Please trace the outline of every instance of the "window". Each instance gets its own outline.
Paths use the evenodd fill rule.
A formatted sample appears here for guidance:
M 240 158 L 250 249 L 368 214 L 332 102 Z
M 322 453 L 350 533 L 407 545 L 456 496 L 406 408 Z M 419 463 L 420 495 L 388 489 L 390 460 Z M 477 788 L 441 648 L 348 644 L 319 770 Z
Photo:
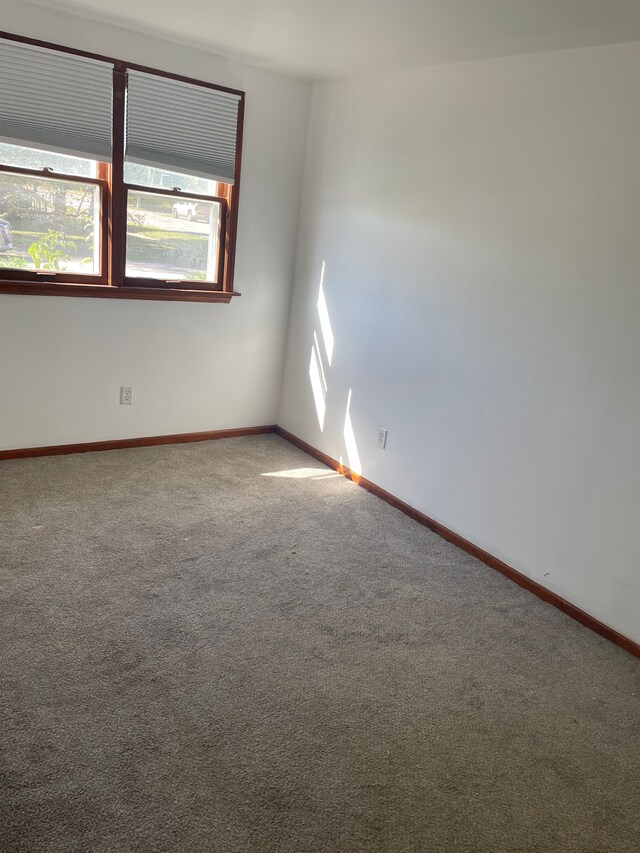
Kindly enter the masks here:
M 98 162 L 88 159 L 42 151 L 0 142 L 0 221 L 3 225 L 0 235 L 0 270 L 35 272 L 39 275 L 58 272 L 103 280 L 103 244 L 101 212 L 108 189 L 107 181 L 98 179 Z
M 228 301 L 232 296 L 237 221 L 244 93 L 125 63 L 12 36 L 0 37 L 0 292 Z

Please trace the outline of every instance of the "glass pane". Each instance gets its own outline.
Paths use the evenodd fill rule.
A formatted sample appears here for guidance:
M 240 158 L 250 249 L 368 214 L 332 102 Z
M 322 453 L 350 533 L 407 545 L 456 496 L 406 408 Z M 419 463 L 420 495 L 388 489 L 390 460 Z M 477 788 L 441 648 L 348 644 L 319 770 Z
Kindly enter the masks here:
M 96 178 L 97 174 L 97 161 L 24 147 L 0 142 L 0 163 L 6 165 L 20 168 L 40 170 L 46 168 L 50 168 L 57 172 L 84 177 Z
M 5 268 L 77 273 L 93 275 L 100 273 L 100 189 L 95 185 L 35 176 L 20 175 L 0 172 L 0 267 Z
M 149 278 L 164 280 L 186 280 L 216 282 L 220 204 L 215 202 L 136 191 L 128 191 L 127 224 L 126 276 L 130 277 Z
M 124 170 L 124 177 L 125 183 L 164 189 L 171 189 L 178 188 L 185 192 L 191 192 L 203 195 L 218 195 L 216 181 L 169 171 L 149 166 L 140 165 L 125 161 Z

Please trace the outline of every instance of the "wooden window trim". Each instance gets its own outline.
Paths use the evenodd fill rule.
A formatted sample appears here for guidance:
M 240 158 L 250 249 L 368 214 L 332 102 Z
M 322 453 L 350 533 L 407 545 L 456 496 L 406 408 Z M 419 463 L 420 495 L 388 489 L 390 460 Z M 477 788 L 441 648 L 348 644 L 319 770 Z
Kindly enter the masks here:
M 105 286 L 109 284 L 107 267 L 109 251 L 108 230 L 108 218 L 109 182 L 105 175 L 95 178 L 79 176 L 51 170 L 47 168 L 40 170 L 8 166 L 0 163 L 0 174 L 34 177 L 63 182 L 97 186 L 100 191 L 99 233 L 100 237 L 99 255 L 100 259 L 100 270 L 99 274 L 58 273 L 51 271 L 41 271 L 0 268 L 0 293 L 5 282 L 45 282 L 86 283 Z
M 100 248 L 101 272 L 99 276 L 43 271 L 0 269 L 0 293 L 34 295 L 229 303 L 232 297 L 241 295 L 234 290 L 234 278 L 244 120 L 245 95 L 243 91 L 102 55 L 10 33 L 0 31 L 1 38 L 113 64 L 113 135 L 111 164 L 98 163 L 98 178 L 84 178 L 50 170 L 32 170 L 0 165 L 0 171 L 94 184 L 99 186 L 101 194 L 100 226 L 101 244 Z M 151 187 L 125 184 L 124 173 L 126 76 L 128 70 L 135 70 L 239 96 L 234 185 L 218 184 L 218 195 L 210 196 Z M 126 203 L 128 190 L 199 198 L 220 203 L 220 226 L 218 246 L 216 283 L 176 282 L 126 277 Z
M 100 285 L 81 283 L 67 283 L 55 282 L 39 284 L 35 281 L 0 281 L 0 294 L 85 297 L 121 299 L 143 299 L 159 301 L 179 301 L 228 303 L 234 297 L 242 295 L 237 292 L 168 288 L 154 288 Z
M 219 204 L 218 236 L 217 243 L 218 252 L 216 262 L 216 277 L 214 282 L 204 282 L 200 284 L 190 280 L 176 281 L 137 277 L 127 276 L 125 271 L 123 285 L 129 287 L 160 288 L 166 289 L 170 288 L 215 291 L 224 291 L 224 285 L 225 256 L 222 245 L 226 231 L 227 209 L 227 196 L 207 195 L 188 192 L 176 189 L 159 188 L 125 183 L 124 188 L 125 199 L 124 204 L 124 210 L 128 210 L 128 192 L 135 192 L 147 193 L 151 195 L 163 195 L 174 198 L 194 199 Z M 125 259 L 126 257 L 126 234 L 125 236 Z

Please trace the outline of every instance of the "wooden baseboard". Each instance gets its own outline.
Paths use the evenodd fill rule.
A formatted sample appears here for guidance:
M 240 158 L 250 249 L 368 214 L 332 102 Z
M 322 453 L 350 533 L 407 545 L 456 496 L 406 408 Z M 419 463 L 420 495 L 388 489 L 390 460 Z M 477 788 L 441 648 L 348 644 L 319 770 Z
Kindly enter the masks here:
M 273 425 L 264 426 L 167 435 L 91 442 L 51 446 L 14 449 L 0 451 L 0 461 L 27 458 L 113 450 L 131 448 L 206 441 L 271 433 L 277 428 Z
M 588 628 L 640 659 L 640 645 L 601 622 L 576 606 L 464 538 L 402 501 L 365 478 L 359 476 L 328 455 L 318 450 L 279 426 L 274 431 L 280 436 L 334 470 L 340 473 L 453 544 L 503 575 Z

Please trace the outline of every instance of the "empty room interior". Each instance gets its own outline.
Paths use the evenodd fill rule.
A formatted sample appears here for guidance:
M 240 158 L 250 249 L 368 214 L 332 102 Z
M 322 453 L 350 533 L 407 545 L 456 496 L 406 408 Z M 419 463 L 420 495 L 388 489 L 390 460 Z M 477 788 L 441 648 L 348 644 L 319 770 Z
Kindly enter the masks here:
M 12 853 L 638 853 L 640 846 L 640 260 L 640 0 L 182 0 L 1 0 L 0 40 L 0 852 Z

